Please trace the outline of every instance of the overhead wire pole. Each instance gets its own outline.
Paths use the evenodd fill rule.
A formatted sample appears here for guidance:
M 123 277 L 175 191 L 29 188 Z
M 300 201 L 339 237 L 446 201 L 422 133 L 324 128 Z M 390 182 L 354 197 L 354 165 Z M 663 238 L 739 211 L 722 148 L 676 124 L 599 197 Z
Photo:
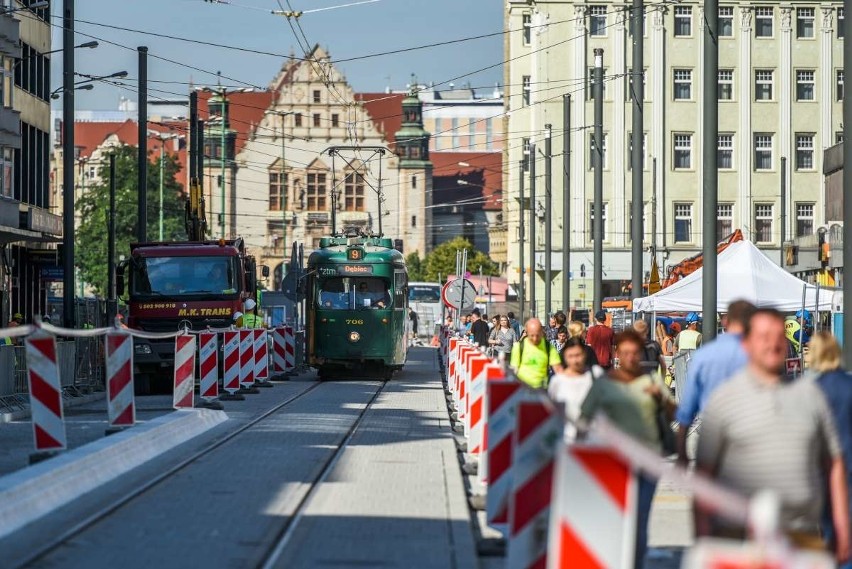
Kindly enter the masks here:
M 63 11 L 63 119 L 62 139 L 63 157 L 63 325 L 68 328 L 75 327 L 75 198 L 74 161 L 75 150 L 74 135 L 74 24 L 74 0 L 64 0 Z
M 529 161 L 530 204 L 529 215 L 529 251 L 530 281 L 529 285 L 530 307 L 530 317 L 537 317 L 536 280 L 535 272 L 536 266 L 535 253 L 536 245 L 536 146 L 534 142 L 530 142 Z
M 147 241 L 147 168 L 148 164 L 147 149 L 147 58 L 148 48 L 140 45 L 137 49 L 138 55 L 138 123 L 137 185 L 138 197 L 137 220 L 137 240 L 141 243 Z
M 716 337 L 717 325 L 716 319 L 717 309 L 717 246 L 718 240 L 716 219 L 718 206 L 718 166 L 717 162 L 718 134 L 718 0 L 706 0 L 704 7 L 704 61 L 703 96 L 704 100 L 703 119 L 704 138 L 703 143 L 703 203 L 702 222 L 703 226 L 702 309 L 703 316 L 702 331 L 703 341 L 707 342 Z
M 852 223 L 848 220 L 852 220 L 852 163 L 852 98 L 843 97 L 843 132 L 844 136 L 843 153 L 843 218 L 848 221 L 843 224 L 843 270 L 842 281 L 844 304 L 847 297 L 852 302 L 852 277 L 846 273 L 852 274 Z M 844 77 L 852 77 L 852 18 L 844 18 L 844 37 L 849 39 L 843 42 L 843 60 Z M 844 316 L 842 329 L 843 333 L 842 339 L 844 358 L 847 368 L 852 364 L 852 318 Z M 844 9 L 846 14 L 852 14 L 852 0 L 844 0 Z
M 519 315 L 521 322 L 524 322 L 525 302 L 526 293 L 525 288 L 525 261 L 524 257 L 525 239 L 525 226 L 524 217 L 525 213 L 524 200 L 524 172 L 525 160 L 519 161 L 519 173 L 518 177 L 519 183 L 519 195 L 518 199 L 519 205 L 519 235 L 518 239 L 519 257 L 519 288 L 518 292 L 519 302 Z
M 553 312 L 551 304 L 552 298 L 551 290 L 552 268 L 551 252 L 552 246 L 552 217 L 551 213 L 552 199 L 552 151 L 551 138 L 552 128 L 550 124 L 546 124 L 545 127 L 545 232 L 545 262 L 544 273 L 545 287 L 544 291 L 545 297 L 545 312 Z
M 601 310 L 602 306 L 603 282 L 603 240 L 604 236 L 603 217 L 603 150 L 602 146 L 603 132 L 603 49 L 597 47 L 594 51 L 594 75 L 593 79 L 594 115 L 594 137 L 595 143 L 592 155 L 594 171 L 594 207 L 593 230 L 594 243 L 593 258 L 593 308 L 595 312 Z
M 563 272 L 562 291 L 563 306 L 566 312 L 566 316 L 570 316 L 571 307 L 570 302 L 570 215 L 571 211 L 570 202 L 570 125 L 571 94 L 563 95 L 563 121 L 564 125 L 563 136 L 563 187 L 562 198 L 563 202 L 562 245 L 562 268 Z
M 644 88 L 644 36 L 643 32 L 644 10 L 644 0 L 633 0 L 631 17 L 633 30 L 632 37 L 632 79 L 631 83 L 632 115 L 632 141 L 631 156 L 632 170 L 631 275 L 631 299 L 641 298 L 643 291 L 642 285 L 644 280 L 643 261 L 644 223 L 643 216 L 644 194 L 644 172 L 643 168 L 644 134 L 643 106 Z
M 108 293 L 107 314 L 107 322 L 111 326 L 117 313 L 117 300 L 115 279 L 116 275 L 115 255 L 116 245 L 116 230 L 115 226 L 116 208 L 116 157 L 114 152 L 109 152 L 109 196 L 107 264 L 108 276 L 107 295 Z

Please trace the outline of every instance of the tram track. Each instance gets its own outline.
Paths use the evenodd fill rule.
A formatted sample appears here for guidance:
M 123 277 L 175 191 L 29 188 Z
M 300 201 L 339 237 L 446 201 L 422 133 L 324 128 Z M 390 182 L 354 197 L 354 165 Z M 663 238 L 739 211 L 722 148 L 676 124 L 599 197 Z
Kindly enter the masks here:
M 88 515 L 70 527 L 43 542 L 35 549 L 17 562 L 16 567 L 27 567 L 40 561 L 85 531 L 91 528 L 122 508 L 139 498 L 193 464 L 288 407 L 324 385 L 332 385 L 329 383 L 318 382 L 310 384 L 307 388 L 292 395 L 226 435 L 213 441 L 181 461 L 93 513 Z M 360 422 L 363 414 L 381 390 L 380 386 L 356 422 Z M 349 435 L 343 441 L 348 441 Z

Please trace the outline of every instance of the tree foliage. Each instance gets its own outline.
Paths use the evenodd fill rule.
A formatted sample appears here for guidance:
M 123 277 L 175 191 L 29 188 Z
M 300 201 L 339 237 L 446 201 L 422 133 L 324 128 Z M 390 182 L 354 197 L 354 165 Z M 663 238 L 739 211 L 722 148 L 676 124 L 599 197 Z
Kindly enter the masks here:
M 79 267 L 82 279 L 94 289 L 97 294 L 105 295 L 107 287 L 107 256 L 109 189 L 109 164 L 106 160 L 97 173 L 99 182 L 86 188 L 84 195 L 76 201 L 81 221 L 76 233 L 75 264 Z M 137 148 L 129 146 L 116 147 L 116 252 L 117 260 L 122 255 L 129 258 L 129 244 L 136 241 L 138 192 L 137 173 Z M 175 157 L 166 155 L 164 162 L 163 208 L 164 214 L 164 240 L 186 240 L 184 224 L 184 204 L 182 190 L 175 177 L 180 167 Z M 154 161 L 149 161 L 147 172 L 148 203 L 147 212 L 147 235 L 149 241 L 159 241 L 159 157 Z
M 447 276 L 456 272 L 456 252 L 462 250 L 468 250 L 467 270 L 474 274 L 478 274 L 480 266 L 482 267 L 482 274 L 486 276 L 498 276 L 498 266 L 484 253 L 474 249 L 471 243 L 463 237 L 457 237 L 436 247 L 425 257 L 422 263 L 422 278 L 426 281 L 438 281 L 439 274 L 445 281 Z
M 405 260 L 408 273 L 408 277 L 409 281 L 423 281 L 423 261 L 419 258 L 419 253 L 415 251 L 406 256 Z

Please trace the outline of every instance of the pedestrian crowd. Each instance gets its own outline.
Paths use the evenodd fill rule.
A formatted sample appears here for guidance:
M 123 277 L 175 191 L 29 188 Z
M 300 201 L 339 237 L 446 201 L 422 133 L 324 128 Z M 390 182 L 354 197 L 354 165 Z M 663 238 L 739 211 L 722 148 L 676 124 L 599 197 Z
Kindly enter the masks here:
M 547 389 L 552 399 L 563 407 L 566 418 L 565 438 L 570 441 L 584 437 L 595 416 L 601 413 L 624 432 L 665 457 L 674 456 L 685 467 L 694 453 L 695 469 L 721 485 L 749 498 L 761 490 L 772 490 L 780 501 L 779 527 L 795 547 L 833 551 L 841 567 L 850 569 L 850 505 L 849 486 L 852 482 L 852 375 L 842 368 L 838 341 L 827 332 L 813 333 L 811 315 L 797 312 L 792 334 L 789 318 L 774 309 L 757 308 L 747 301 L 732 302 L 722 322 L 724 330 L 715 340 L 704 342 L 699 330 L 700 317 L 690 313 L 681 325 L 655 323 L 655 338 L 650 337 L 651 325 L 640 319 L 618 334 L 607 324 L 608 313 L 601 311 L 594 315 L 595 324 L 587 329 L 583 322 L 569 321 L 562 312 L 552 315 L 545 326 L 536 317 L 528 320 L 519 336 L 514 328 L 512 315 L 498 316 L 483 345 L 493 347 L 506 357 L 517 378 L 532 388 Z M 638 473 L 635 567 L 642 568 L 647 547 L 647 526 L 657 481 Z M 746 529 L 717 517 L 707 504 L 694 504 L 696 535 L 746 539 Z M 667 355 L 689 352 L 689 365 L 685 380 L 678 377 L 678 404 L 665 380 Z M 805 354 L 809 372 L 793 379 L 787 375 L 790 353 Z M 697 445 L 688 445 L 688 437 L 697 427 Z

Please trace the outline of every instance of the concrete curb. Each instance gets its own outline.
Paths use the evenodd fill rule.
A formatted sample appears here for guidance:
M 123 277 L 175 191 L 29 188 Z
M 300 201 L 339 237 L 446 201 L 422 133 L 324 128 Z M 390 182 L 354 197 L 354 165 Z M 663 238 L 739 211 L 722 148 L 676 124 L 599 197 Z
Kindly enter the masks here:
M 67 399 L 63 399 L 63 405 L 65 409 L 71 408 L 100 400 L 106 399 L 106 392 L 95 392 L 79 397 L 74 397 Z M 0 413 L 0 424 L 21 420 L 31 416 L 31 410 L 28 408 L 16 411 Z
M 93 442 L 84 446 L 0 478 L 0 539 L 33 521 L 59 508 L 113 480 L 153 458 L 226 421 L 228 417 L 224 412 L 204 409 L 176 411 L 125 431 Z

